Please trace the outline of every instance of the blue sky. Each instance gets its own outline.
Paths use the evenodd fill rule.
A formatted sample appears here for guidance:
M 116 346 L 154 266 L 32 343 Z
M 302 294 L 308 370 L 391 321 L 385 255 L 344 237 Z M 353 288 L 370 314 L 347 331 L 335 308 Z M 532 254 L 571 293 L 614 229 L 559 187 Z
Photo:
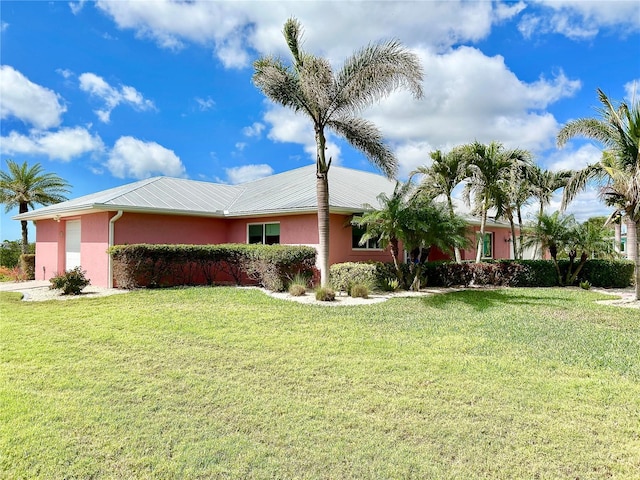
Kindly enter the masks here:
M 5 170 L 7 159 L 37 163 L 72 183 L 70 199 L 151 176 L 164 175 L 234 184 L 306 165 L 315 158 L 314 135 L 307 120 L 272 104 L 251 84 L 252 62 L 261 55 L 274 54 L 288 58 L 281 31 L 286 18 L 296 16 L 304 26 L 305 49 L 328 58 L 337 67 L 353 51 L 370 42 L 398 39 L 420 56 L 425 72 L 424 99 L 417 101 L 400 91 L 362 114 L 377 123 L 399 159 L 401 179 L 417 166 L 428 164 L 429 152 L 479 140 L 528 149 L 540 165 L 549 169 L 580 168 L 600 157 L 599 145 L 577 140 L 558 151 L 554 135 L 567 120 L 596 114 L 598 87 L 615 100 L 630 99 L 640 80 L 640 7 L 637 1 L 584 1 L 460 2 L 456 1 L 370 2 L 158 1 L 36 2 L 0 2 L 0 106 L 1 120 L 0 159 Z M 374 171 L 363 156 L 338 138 L 330 136 L 329 151 L 335 162 L 347 167 Z M 593 188 L 578 197 L 568 210 L 581 219 L 606 212 Z M 18 239 L 21 230 L 13 211 L 0 217 L 1 239 Z M 557 197 L 550 208 L 560 205 Z

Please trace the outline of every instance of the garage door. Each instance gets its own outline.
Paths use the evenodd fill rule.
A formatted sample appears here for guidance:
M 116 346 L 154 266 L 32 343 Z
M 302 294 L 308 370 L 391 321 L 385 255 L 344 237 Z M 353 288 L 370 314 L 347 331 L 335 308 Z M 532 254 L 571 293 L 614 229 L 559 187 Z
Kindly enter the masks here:
M 81 223 L 79 219 L 74 221 L 66 221 L 66 227 L 65 248 L 66 252 L 65 261 L 65 270 L 69 270 L 74 268 L 80 266 L 80 256 L 81 234 Z

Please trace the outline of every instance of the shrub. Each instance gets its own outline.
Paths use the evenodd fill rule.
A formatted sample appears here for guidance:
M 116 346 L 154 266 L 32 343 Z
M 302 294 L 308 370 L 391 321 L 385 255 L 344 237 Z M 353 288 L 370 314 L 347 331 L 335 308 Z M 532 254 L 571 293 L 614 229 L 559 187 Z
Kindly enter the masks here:
M 593 287 L 608 288 L 625 288 L 633 284 L 634 262 L 626 260 L 609 260 L 593 259 L 587 261 L 583 267 L 578 278 L 581 280 L 588 280 Z
M 365 263 L 348 262 L 344 263 L 336 264 L 330 266 L 330 275 L 331 283 L 335 289 L 346 292 L 350 292 L 352 286 L 356 284 L 360 284 L 368 286 L 369 288 L 378 283 L 377 273 L 378 267 L 376 263 Z
M 335 299 L 335 293 L 333 289 L 328 287 L 320 287 L 315 291 L 315 296 L 316 300 L 321 301 L 334 301 Z
M 15 266 L 11 268 L 3 266 L 0 266 L 0 282 L 8 282 L 23 281 L 26 279 L 24 275 L 19 268 L 20 267 Z
M 357 298 L 364 298 L 364 299 L 368 298 L 369 294 L 369 289 L 367 285 L 357 283 L 352 285 L 349 291 L 349 295 L 352 297 Z
M 304 275 L 300 273 L 295 275 L 289 284 L 288 291 L 290 295 L 295 296 L 302 296 L 306 294 L 306 290 L 309 284 L 309 275 Z
M 580 282 L 579 287 L 585 290 L 589 290 L 591 288 L 591 284 L 589 281 L 585 280 L 585 281 Z
M 380 289 L 386 292 L 394 292 L 398 290 L 399 290 L 400 286 L 399 280 L 396 278 L 385 278 L 378 282 Z
M 289 285 L 288 293 L 292 296 L 304 296 L 306 293 L 306 287 L 303 285 L 296 283 Z
M 64 272 L 64 273 L 51 278 L 50 281 L 51 284 L 50 289 L 55 289 L 62 290 L 63 295 L 79 295 L 84 288 L 90 284 L 90 280 L 85 277 L 86 272 L 81 270 L 80 266 L 75 268 Z
M 26 280 L 35 280 L 35 254 L 22 254 L 20 257 L 20 268 Z

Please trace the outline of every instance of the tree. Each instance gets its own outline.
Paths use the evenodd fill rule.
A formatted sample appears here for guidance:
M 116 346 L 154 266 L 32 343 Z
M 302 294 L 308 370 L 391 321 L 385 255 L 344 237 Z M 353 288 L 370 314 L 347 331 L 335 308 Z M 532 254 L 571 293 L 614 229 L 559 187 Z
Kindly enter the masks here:
M 30 167 L 25 162 L 20 165 L 11 160 L 7 160 L 8 172 L 0 171 L 0 203 L 5 204 L 5 211 L 9 212 L 12 208 L 18 207 L 20 214 L 25 213 L 39 204 L 46 206 L 67 200 L 64 194 L 69 192 L 68 188 L 70 185 L 56 174 L 44 172 L 42 166 L 38 163 Z M 26 220 L 21 220 L 22 232 L 22 253 L 28 253 L 28 229 Z
M 282 60 L 270 56 L 259 58 L 254 64 L 253 82 L 270 100 L 310 117 L 314 127 L 316 146 L 316 186 L 318 210 L 319 253 L 321 272 L 321 283 L 324 287 L 328 283 L 329 261 L 329 190 L 328 175 L 332 159 L 326 159 L 326 128 L 344 137 L 351 145 L 365 154 L 368 159 L 390 178 L 395 176 L 397 161 L 393 153 L 383 141 L 381 133 L 373 123 L 357 116 L 365 108 L 401 87 L 408 88 L 416 98 L 421 97 L 423 72 L 418 57 L 396 41 L 369 45 L 356 51 L 336 73 L 328 60 L 301 50 L 302 31 L 301 24 L 292 17 L 284 25 L 284 36 L 293 59 L 292 65 L 286 65 Z
M 474 205 L 473 212 L 480 215 L 481 219 L 480 233 L 477 242 L 476 264 L 480 262 L 482 253 L 482 244 L 484 237 L 488 212 L 490 208 L 495 208 L 497 217 L 503 216 L 507 205 L 504 193 L 505 189 L 504 185 L 508 180 L 514 162 L 523 162 L 528 155 L 527 151 L 516 149 L 505 149 L 500 143 L 496 142 L 486 145 L 476 142 L 465 147 L 465 156 L 468 173 L 468 177 L 464 192 L 464 196 L 466 203 Z M 473 195 L 473 202 L 470 201 Z
M 410 271 L 412 276 L 411 289 L 419 290 L 422 264 L 428 259 L 429 251 L 433 246 L 443 251 L 450 251 L 455 247 L 464 247 L 468 241 L 466 236 L 467 226 L 465 219 L 455 215 L 451 216 L 447 208 L 443 205 L 422 194 L 412 194 L 413 183 L 398 184 L 392 196 L 381 194 L 379 198 L 381 208 L 353 218 L 352 224 L 367 229 L 361 240 L 361 244 L 371 239 L 377 239 L 382 248 L 389 246 L 399 282 L 405 288 L 408 282 L 404 277 L 397 257 L 400 240 L 411 256 Z
M 417 191 L 421 194 L 425 195 L 429 198 L 434 199 L 441 195 L 445 196 L 450 217 L 454 219 L 455 215 L 452 196 L 453 191 L 464 179 L 466 175 L 464 156 L 462 149 L 458 148 L 444 154 L 439 150 L 429 153 L 432 160 L 431 166 L 423 166 L 418 168 L 411 173 L 410 177 L 420 174 L 423 176 Z M 456 262 L 461 263 L 461 258 L 460 249 L 456 246 L 454 252 Z
M 640 258 L 638 254 L 638 239 L 637 234 L 640 223 L 640 101 L 634 100 L 630 106 L 625 102 L 621 102 L 616 108 L 602 90 L 598 89 L 598 95 L 601 106 L 598 110 L 599 118 L 582 118 L 571 121 L 562 127 L 557 136 L 558 146 L 563 147 L 572 137 L 581 136 L 600 142 L 604 148 L 601 160 L 573 174 L 564 190 L 563 203 L 564 209 L 591 181 L 599 186 L 601 195 L 607 204 L 616 206 L 627 217 L 627 239 L 629 250 L 629 257 L 634 261 L 636 282 L 635 299 L 640 301 Z
M 536 165 L 534 165 L 529 169 L 528 180 L 531 190 L 531 195 L 537 199 L 539 204 L 538 218 L 544 214 L 544 208 L 549 205 L 554 193 L 559 189 L 565 187 L 568 180 L 571 176 L 572 172 L 568 170 L 562 170 L 555 172 L 543 169 Z M 537 250 L 538 246 L 534 246 Z
M 567 216 L 563 215 L 556 211 L 551 215 L 539 215 L 536 221 L 527 228 L 525 234 L 525 245 L 529 246 L 534 245 L 541 245 L 542 251 L 548 250 L 553 262 L 558 278 L 559 285 L 563 287 L 565 283 L 558 264 L 558 255 L 571 242 L 572 230 L 576 225 L 575 218 L 571 215 Z

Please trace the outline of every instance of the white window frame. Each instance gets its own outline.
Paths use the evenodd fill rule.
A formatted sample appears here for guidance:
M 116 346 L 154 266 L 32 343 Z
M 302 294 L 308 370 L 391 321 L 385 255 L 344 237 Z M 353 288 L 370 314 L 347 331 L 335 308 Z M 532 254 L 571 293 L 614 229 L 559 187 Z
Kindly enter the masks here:
M 358 241 L 357 246 L 353 245 L 354 230 L 358 227 L 352 225 L 351 228 L 352 229 L 351 242 L 352 250 L 363 251 L 382 251 L 383 249 L 379 246 L 379 242 L 373 239 L 368 240 L 366 245 L 360 246 Z M 370 245 L 373 244 L 377 246 L 371 247 Z M 358 229 L 364 231 L 366 229 Z
M 254 222 L 247 224 L 246 233 L 246 243 L 249 244 L 250 240 L 249 231 L 251 226 L 257 225 L 262 226 L 262 241 L 260 244 L 266 245 L 266 225 L 278 225 L 279 229 L 278 242 L 274 244 L 281 244 L 281 233 L 280 222 Z

